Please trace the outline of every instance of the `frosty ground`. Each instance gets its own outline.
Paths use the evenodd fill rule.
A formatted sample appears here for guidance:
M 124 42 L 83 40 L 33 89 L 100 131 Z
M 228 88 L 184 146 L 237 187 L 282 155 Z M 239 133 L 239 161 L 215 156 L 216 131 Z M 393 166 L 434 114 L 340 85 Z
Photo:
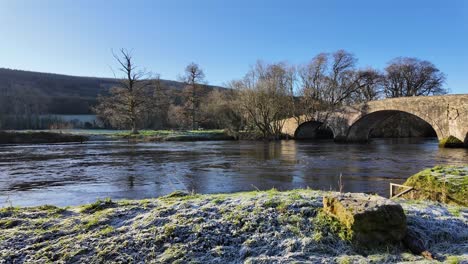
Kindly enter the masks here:
M 20 263 L 24 262 L 45 263 L 52 262 L 56 263 L 69 262 L 95 263 L 110 262 L 133 263 L 151 262 L 158 263 L 294 263 L 300 262 L 313 263 L 386 263 L 424 261 L 421 256 L 413 255 L 401 245 L 382 247 L 356 248 L 348 240 L 347 230 L 322 212 L 322 198 L 327 192 L 303 189 L 282 192 L 274 190 L 237 193 L 232 194 L 186 195 L 178 193 L 156 199 L 114 202 L 108 199 L 84 206 L 63 208 L 48 206 L 25 208 L 8 207 L 0 209 L 0 263 Z M 468 261 L 468 208 L 461 206 L 450 206 L 432 202 L 422 202 L 399 200 L 405 211 L 409 227 L 419 232 L 430 250 L 441 260 L 455 263 Z

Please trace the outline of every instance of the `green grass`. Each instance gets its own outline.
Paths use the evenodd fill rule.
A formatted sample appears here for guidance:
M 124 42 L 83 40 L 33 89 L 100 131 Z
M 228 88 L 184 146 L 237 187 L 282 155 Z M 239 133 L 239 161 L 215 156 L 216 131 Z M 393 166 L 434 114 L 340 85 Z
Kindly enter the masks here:
M 183 131 L 161 130 L 142 130 L 137 134 L 131 134 L 131 131 L 120 131 L 108 135 L 114 138 L 121 139 L 126 139 L 136 141 L 192 141 L 215 140 L 228 140 L 233 138 L 226 134 L 224 130 L 193 130 Z
M 21 208 L 17 207 L 10 206 L 6 207 L 0 208 L 0 217 L 4 216 L 9 216 L 13 215 L 21 210 L 19 209 Z
M 54 216 L 58 216 L 62 213 L 66 211 L 66 209 L 65 208 L 61 208 L 53 205 L 43 205 L 38 207 L 39 210 L 42 210 L 48 213 L 49 215 Z
M 172 224 L 173 223 L 169 223 L 167 224 L 163 227 L 164 233 L 167 236 L 171 236 L 174 232 L 176 228 L 176 225 Z
M 21 223 L 19 222 L 21 221 L 14 219 L 8 219 L 6 220 L 0 220 L 0 228 L 11 228 L 16 226 Z
M 98 199 L 96 202 L 90 204 L 84 205 L 81 207 L 80 212 L 87 213 L 92 213 L 106 209 L 116 204 L 109 198 L 107 198 L 103 200 Z
M 461 263 L 461 262 L 459 258 L 455 256 L 450 256 L 446 259 L 445 263 L 450 264 L 457 264 Z
M 102 229 L 99 231 L 99 234 L 104 236 L 110 234 L 114 231 L 114 228 L 112 226 L 108 226 L 108 225 L 106 226 Z
M 185 131 L 167 130 L 140 130 L 139 133 L 140 134 L 132 135 L 130 131 L 124 130 L 126 131 L 117 131 L 111 135 L 117 136 L 142 136 L 146 137 L 151 136 L 176 136 L 184 135 L 188 136 L 195 135 L 222 135 L 224 134 L 224 130 L 189 130 Z
M 448 211 L 454 216 L 456 217 L 460 217 L 461 216 L 462 208 L 459 206 L 454 206 L 452 207 L 448 207 Z

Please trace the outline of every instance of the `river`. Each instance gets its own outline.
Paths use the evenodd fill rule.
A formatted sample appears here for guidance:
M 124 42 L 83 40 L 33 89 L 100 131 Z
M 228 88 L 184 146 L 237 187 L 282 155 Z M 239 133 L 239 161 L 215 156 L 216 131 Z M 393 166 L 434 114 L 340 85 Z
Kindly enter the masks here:
M 389 183 L 403 183 L 406 178 L 422 169 L 440 164 L 468 164 L 468 149 L 442 149 L 438 148 L 436 139 L 374 139 L 370 144 L 336 144 L 331 141 L 295 141 L 265 142 L 243 141 L 131 143 L 116 141 L 90 142 L 82 144 L 0 145 L 0 206 L 30 206 L 48 204 L 63 206 L 74 205 L 92 202 L 99 198 L 126 199 L 139 199 L 157 197 L 179 190 L 193 191 L 197 193 L 224 193 L 240 191 L 262 190 L 274 188 L 281 190 L 310 187 L 314 189 L 331 190 L 338 190 L 338 183 L 341 173 L 344 191 L 377 193 L 388 197 Z

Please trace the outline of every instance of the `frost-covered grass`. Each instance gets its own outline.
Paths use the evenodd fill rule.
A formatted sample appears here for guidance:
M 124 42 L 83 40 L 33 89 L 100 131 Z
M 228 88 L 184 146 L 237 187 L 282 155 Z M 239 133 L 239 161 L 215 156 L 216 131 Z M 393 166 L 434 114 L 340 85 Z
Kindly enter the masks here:
M 178 193 L 156 199 L 115 201 L 107 200 L 77 207 L 61 208 L 50 206 L 26 208 L 0 208 L 0 263 L 14 263 L 29 262 L 33 263 L 62 262 L 96 263 L 109 262 L 134 263 L 279 263 L 312 262 L 333 263 L 357 263 L 361 262 L 386 263 L 423 261 L 422 257 L 411 254 L 402 245 L 397 245 L 369 250 L 357 249 L 347 240 L 346 231 L 334 220 L 322 213 L 322 198 L 327 192 L 302 189 L 282 192 L 276 190 L 227 194 L 197 195 L 186 195 Z M 468 261 L 468 211 L 466 207 L 444 205 L 432 202 L 420 202 L 399 200 L 408 216 L 408 225 L 422 233 L 430 251 L 443 260 L 458 262 Z
M 457 258 L 461 260 L 468 261 L 468 208 L 464 206 L 454 205 L 444 205 L 439 203 L 428 201 L 398 200 L 404 209 L 406 214 L 408 227 L 416 231 L 422 235 L 421 240 L 425 242 L 434 253 L 446 252 L 445 257 L 449 257 L 453 260 Z

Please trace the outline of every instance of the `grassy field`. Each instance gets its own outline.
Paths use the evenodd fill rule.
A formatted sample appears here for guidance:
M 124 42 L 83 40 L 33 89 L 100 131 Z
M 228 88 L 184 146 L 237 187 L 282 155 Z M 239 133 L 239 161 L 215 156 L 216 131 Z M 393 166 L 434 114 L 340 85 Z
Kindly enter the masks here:
M 156 199 L 112 201 L 108 199 L 82 206 L 61 208 L 48 205 L 29 208 L 8 207 L 0 209 L 0 263 L 61 263 L 65 262 L 94 263 L 116 262 L 125 263 L 292 263 L 300 262 L 323 263 L 387 263 L 424 261 L 423 257 L 414 255 L 400 245 L 393 245 L 382 248 L 364 249 L 355 248 L 348 240 L 346 230 L 334 220 L 322 213 L 322 198 L 328 192 L 300 189 L 282 192 L 277 190 L 205 195 L 177 193 Z M 399 200 L 407 215 L 408 227 L 418 231 L 430 250 L 439 260 L 451 263 L 460 263 L 468 261 L 468 211 L 467 207 L 446 205 L 430 202 Z

